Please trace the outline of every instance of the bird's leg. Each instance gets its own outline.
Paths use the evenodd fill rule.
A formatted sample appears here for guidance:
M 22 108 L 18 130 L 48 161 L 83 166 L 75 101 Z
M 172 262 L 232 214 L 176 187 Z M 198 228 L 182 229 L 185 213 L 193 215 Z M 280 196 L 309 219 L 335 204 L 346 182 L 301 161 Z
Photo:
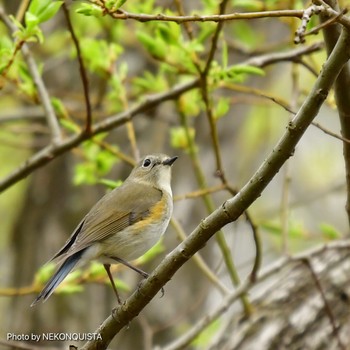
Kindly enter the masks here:
M 128 262 L 124 260 L 117 257 L 109 257 L 112 259 L 128 267 L 138 273 L 145 278 L 148 278 L 149 276 L 149 274 L 142 270 L 132 265 Z
M 132 265 L 128 262 L 120 258 L 116 257 L 109 257 L 112 259 L 128 267 L 141 275 L 142 277 L 147 278 L 149 277 L 149 274 L 142 270 Z M 164 295 L 164 289 L 162 286 L 161 291 L 161 297 L 165 296 Z
M 112 275 L 110 271 L 110 264 L 103 264 L 104 267 L 107 273 L 111 283 L 113 289 L 117 298 L 119 304 L 122 304 L 122 302 L 120 298 L 119 294 L 115 285 Z

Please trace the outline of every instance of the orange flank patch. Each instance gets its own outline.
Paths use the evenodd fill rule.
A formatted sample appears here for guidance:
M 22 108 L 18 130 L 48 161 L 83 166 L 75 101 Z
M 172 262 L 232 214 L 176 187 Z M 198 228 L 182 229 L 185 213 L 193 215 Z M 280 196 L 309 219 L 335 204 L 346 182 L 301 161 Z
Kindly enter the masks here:
M 135 230 L 135 233 L 139 233 L 143 232 L 143 229 L 147 227 L 149 225 L 159 222 L 159 223 L 163 221 L 163 217 L 166 213 L 165 206 L 167 202 L 166 196 L 164 194 L 161 199 L 156 205 L 151 208 L 148 216 L 141 220 L 135 223 L 133 226 Z

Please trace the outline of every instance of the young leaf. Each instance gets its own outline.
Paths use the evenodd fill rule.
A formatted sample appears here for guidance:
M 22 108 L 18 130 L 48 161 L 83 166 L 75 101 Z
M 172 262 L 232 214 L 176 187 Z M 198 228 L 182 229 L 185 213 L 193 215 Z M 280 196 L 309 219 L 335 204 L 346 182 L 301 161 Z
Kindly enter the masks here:
M 166 57 L 167 53 L 167 47 L 164 42 L 163 40 L 158 37 L 154 37 L 150 35 L 143 31 L 138 31 L 136 35 L 137 35 L 138 40 L 143 44 L 146 49 L 151 55 L 160 59 L 164 59 Z
M 172 147 L 176 149 L 182 149 L 187 150 L 189 146 L 189 142 L 188 137 L 193 140 L 195 136 L 195 129 L 193 128 L 189 128 L 188 133 L 184 127 L 178 126 L 180 127 L 174 127 L 170 129 L 170 142 Z
M 214 113 L 215 119 L 218 119 L 226 115 L 230 108 L 230 98 L 220 97 L 222 98 L 219 98 L 218 102 L 215 107 Z
M 329 240 L 333 240 L 341 238 L 342 236 L 341 232 L 340 232 L 333 226 L 329 224 L 325 223 L 321 223 L 320 225 L 320 229 L 323 237 Z
M 85 16 L 92 16 L 98 18 L 104 16 L 104 13 L 102 8 L 96 5 L 87 3 L 81 3 L 79 7 L 77 8 L 75 12 L 79 14 L 81 14 Z
M 63 2 L 64 1 L 53 1 L 55 2 L 51 2 L 39 15 L 39 23 L 42 23 L 49 20 L 50 19 L 57 13 Z
M 101 179 L 97 182 L 104 185 L 108 188 L 112 190 L 116 188 L 121 186 L 123 182 L 122 180 L 116 180 L 118 181 L 107 179 Z
M 53 262 L 49 262 L 51 263 L 46 264 L 38 270 L 36 274 L 35 273 L 35 278 L 34 280 L 35 284 L 41 285 L 47 282 L 48 280 L 52 275 L 55 269 L 55 265 Z

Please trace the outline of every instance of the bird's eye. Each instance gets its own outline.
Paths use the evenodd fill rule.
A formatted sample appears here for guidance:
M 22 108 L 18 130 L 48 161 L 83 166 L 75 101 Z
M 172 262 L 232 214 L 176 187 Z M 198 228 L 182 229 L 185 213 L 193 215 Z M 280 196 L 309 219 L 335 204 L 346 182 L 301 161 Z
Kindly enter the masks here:
M 148 158 L 146 158 L 143 163 L 143 167 L 146 168 L 150 166 L 151 164 L 151 160 Z

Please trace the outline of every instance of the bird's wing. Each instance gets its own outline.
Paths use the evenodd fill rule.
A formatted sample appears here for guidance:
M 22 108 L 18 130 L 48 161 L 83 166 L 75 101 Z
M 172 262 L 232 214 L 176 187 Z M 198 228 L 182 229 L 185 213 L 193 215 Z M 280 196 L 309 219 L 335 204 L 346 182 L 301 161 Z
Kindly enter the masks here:
M 63 255 L 70 256 L 90 246 L 95 242 L 104 240 L 110 236 L 122 230 L 130 225 L 147 217 L 151 208 L 162 198 L 162 192 L 155 188 L 146 187 L 143 184 L 133 183 L 133 188 L 130 192 L 130 187 L 125 183 L 120 187 L 105 195 L 90 211 L 81 222 L 66 243 L 54 257 L 54 259 Z

